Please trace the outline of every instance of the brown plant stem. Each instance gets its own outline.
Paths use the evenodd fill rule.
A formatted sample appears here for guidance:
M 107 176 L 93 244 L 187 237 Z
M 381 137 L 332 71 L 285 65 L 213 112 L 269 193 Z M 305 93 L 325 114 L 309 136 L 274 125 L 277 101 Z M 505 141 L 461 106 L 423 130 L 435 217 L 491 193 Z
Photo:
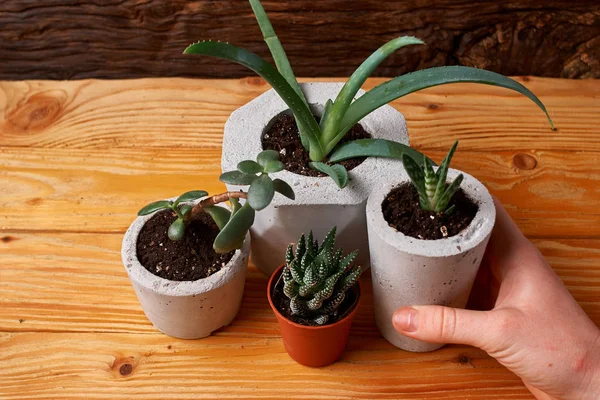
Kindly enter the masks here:
M 214 195 L 204 199 L 194 206 L 188 215 L 188 221 L 193 220 L 199 217 L 199 215 L 203 213 L 205 208 L 214 206 L 215 205 L 229 200 L 232 198 L 238 198 L 247 199 L 247 193 L 240 191 L 238 192 L 226 192 L 219 194 Z

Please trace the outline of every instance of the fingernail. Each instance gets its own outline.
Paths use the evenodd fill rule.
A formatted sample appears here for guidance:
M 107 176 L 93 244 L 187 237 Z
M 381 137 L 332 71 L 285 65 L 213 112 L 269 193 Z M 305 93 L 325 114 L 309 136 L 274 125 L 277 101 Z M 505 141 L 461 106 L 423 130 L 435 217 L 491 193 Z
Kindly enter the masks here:
M 393 323 L 397 330 L 405 332 L 416 332 L 418 328 L 418 312 L 415 308 L 407 307 L 398 310 L 394 313 L 393 318 Z

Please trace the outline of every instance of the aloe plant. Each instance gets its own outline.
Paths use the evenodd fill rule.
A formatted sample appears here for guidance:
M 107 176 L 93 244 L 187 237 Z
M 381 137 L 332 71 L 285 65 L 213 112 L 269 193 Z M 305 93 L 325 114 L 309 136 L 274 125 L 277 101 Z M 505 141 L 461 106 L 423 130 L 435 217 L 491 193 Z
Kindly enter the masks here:
M 419 202 L 422 209 L 439 213 L 443 212 L 447 214 L 453 213 L 454 205 L 448 208 L 448 205 L 453 196 L 458 190 L 464 178 L 463 174 L 459 174 L 449 185 L 446 181 L 449 165 L 459 142 L 457 140 L 447 154 L 435 173 L 432 164 L 424 160 L 421 166 L 409 155 L 405 153 L 402 157 L 402 162 L 409 177 L 419 196 Z
M 347 293 L 356 283 L 361 273 L 361 267 L 353 264 L 358 252 L 354 251 L 344 257 L 342 249 L 335 250 L 335 242 L 336 226 L 328 233 L 320 246 L 313 238 L 312 230 L 306 239 L 303 234 L 297 241 L 295 254 L 292 244 L 288 246 L 286 254 L 286 263 L 283 269 L 283 293 L 289 298 L 292 315 L 311 320 L 318 325 L 322 325 L 339 316 L 339 308 L 346 297 Z
M 161 210 L 170 210 L 175 213 L 177 217 L 168 228 L 168 235 L 171 240 L 179 240 L 184 237 L 187 226 L 202 213 L 206 213 L 214 220 L 220 231 L 213 243 L 214 250 L 218 253 L 226 253 L 232 250 L 241 248 L 247 232 L 254 222 L 255 212 L 261 210 L 269 205 L 276 191 L 291 199 L 296 198 L 293 189 L 284 181 L 280 179 L 271 179 L 269 174 L 281 171 L 283 167 L 277 152 L 270 150 L 265 150 L 258 155 L 256 161 L 246 160 L 239 163 L 236 171 L 225 172 L 220 177 L 221 181 L 242 186 L 250 185 L 248 191 L 225 192 L 208 197 L 208 192 L 203 190 L 197 190 L 186 192 L 174 200 L 164 200 L 151 203 L 142 208 L 138 213 L 139 217 Z M 230 210 L 216 205 L 227 201 L 230 203 Z M 202 198 L 206 197 L 193 206 L 188 203 Z M 247 199 L 246 203 L 241 205 L 239 199 Z
M 269 83 L 286 103 L 295 117 L 301 140 L 311 159 L 310 167 L 331 176 L 340 187 L 344 187 L 348 180 L 346 169 L 341 165 L 335 166 L 327 165 L 324 161 L 335 163 L 349 158 L 374 156 L 401 159 L 403 154 L 421 154 L 405 145 L 384 139 L 361 139 L 360 145 L 350 141 L 338 146 L 340 141 L 354 124 L 378 108 L 405 95 L 430 87 L 452 83 L 467 82 L 498 86 L 513 90 L 527 96 L 545 113 L 553 130 L 553 123 L 543 103 L 526 87 L 508 77 L 486 70 L 460 66 L 438 67 L 418 71 L 394 78 L 374 88 L 355 100 L 357 92 L 377 66 L 392 53 L 406 46 L 425 44 L 420 39 L 410 36 L 404 36 L 393 39 L 379 48 L 360 65 L 347 81 L 334 101 L 327 102 L 319 124 L 311 111 L 294 74 L 283 48 L 259 0 L 249 0 L 266 43 L 275 61 L 276 68 L 254 53 L 227 43 L 204 41 L 192 44 L 184 50 L 184 54 L 198 54 L 211 56 L 239 63 L 254 71 Z M 423 165 L 422 160 L 432 161 L 422 156 L 417 157 L 419 165 Z

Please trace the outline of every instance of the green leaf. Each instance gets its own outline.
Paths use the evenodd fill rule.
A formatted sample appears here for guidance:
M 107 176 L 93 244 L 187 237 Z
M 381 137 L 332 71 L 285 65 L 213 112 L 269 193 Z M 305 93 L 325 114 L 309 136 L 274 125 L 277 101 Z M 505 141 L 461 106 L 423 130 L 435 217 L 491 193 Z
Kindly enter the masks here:
M 430 209 L 425 184 L 424 173 L 420 166 L 416 162 L 413 158 L 406 154 L 403 154 L 402 160 L 404 167 L 411 180 L 419 195 L 421 202 L 422 207 L 425 205 L 424 209 Z
M 231 211 L 232 215 L 236 213 L 241 207 L 240 203 L 238 198 L 232 197 L 230 197 L 229 201 L 231 205 Z
M 157 201 L 149 204 L 144 207 L 138 211 L 138 216 L 142 216 L 150 214 L 159 210 L 166 209 L 171 209 L 173 204 L 169 201 L 164 200 L 162 201 Z
M 309 164 L 310 168 L 326 174 L 332 178 L 338 186 L 341 189 L 345 187 L 347 183 L 348 179 L 348 175 L 347 171 L 344 166 L 340 164 L 328 165 L 324 163 L 320 162 L 310 162 Z
M 213 246 L 214 250 L 218 253 L 225 253 L 242 247 L 245 237 L 249 229 L 253 224 L 255 215 L 255 211 L 247 203 L 242 206 L 238 212 L 233 215 L 229 221 L 221 230 L 215 239 Z
M 250 187 L 248 191 L 248 203 L 254 210 L 258 211 L 263 209 L 269 205 L 274 195 L 274 185 L 272 180 L 266 175 L 262 175 L 255 180 Z
M 446 189 L 447 172 L 454 153 L 458 145 L 458 141 L 455 142 L 445 157 L 440 166 L 436 172 L 437 182 L 437 186 L 435 191 L 434 200 L 434 204 L 437 204 L 444 193 Z
M 277 192 L 292 200 L 295 200 L 295 194 L 292 188 L 284 181 L 280 179 L 275 179 L 273 180 L 274 190 Z
M 189 191 L 181 195 L 175 200 L 174 205 L 176 207 L 179 203 L 184 202 L 193 201 L 206 196 L 208 195 L 208 192 L 207 192 L 203 190 L 196 190 L 192 191 Z
M 339 162 L 348 159 L 359 157 L 381 157 L 397 159 L 401 160 L 403 154 L 408 154 L 415 160 L 423 160 L 424 155 L 418 151 L 404 144 L 384 139 L 360 139 L 344 143 L 338 146 L 330 156 L 330 162 Z M 433 161 L 427 158 L 432 165 L 436 165 Z
M 443 194 L 438 201 L 434 210 L 436 212 L 441 212 L 445 210 L 449 203 L 452 197 L 458 190 L 464 178 L 463 174 L 461 174 L 455 178 L 452 183 L 448 186 Z
M 246 160 L 239 163 L 238 162 L 237 169 L 241 172 L 247 174 L 257 174 L 255 173 L 263 172 L 263 168 L 256 162 L 252 160 Z
M 187 205 L 182 205 L 179 210 L 182 216 L 185 217 L 193 208 L 193 206 L 189 205 L 185 204 Z
M 445 84 L 467 82 L 498 86 L 516 91 L 528 97 L 545 113 L 552 128 L 554 129 L 552 121 L 544 105 L 529 89 L 517 82 L 500 74 L 485 70 L 475 68 L 459 66 L 447 66 L 445 67 L 436 67 L 409 73 L 386 82 L 374 88 L 353 102 L 348 109 L 342 121 L 337 137 L 344 134 L 364 117 L 380 107 L 394 100 L 411 93 L 427 88 Z
M 370 75 L 381 62 L 391 54 L 402 47 L 409 45 L 424 44 L 420 39 L 410 36 L 404 36 L 393 39 L 382 46 L 369 56 L 356 70 L 346 82 L 342 89 L 337 96 L 334 102 L 322 132 L 321 142 L 326 146 L 331 144 L 335 146 L 343 136 L 337 138 L 340 123 L 359 89 Z
M 327 100 L 324 106 L 324 110 L 320 121 L 320 126 L 321 130 L 323 130 L 331 109 L 333 105 L 333 103 L 331 99 L 327 99 Z
M 250 185 L 254 180 L 258 178 L 256 175 L 248 174 L 238 171 L 230 171 L 224 173 L 220 175 L 219 180 L 227 184 L 242 185 Z
M 311 159 L 315 159 L 319 160 L 326 156 L 319 140 L 320 136 L 320 129 L 312 113 L 307 105 L 294 89 L 278 71 L 270 64 L 257 55 L 244 49 L 225 43 L 209 41 L 205 41 L 190 45 L 184 52 L 184 54 L 202 54 L 224 59 L 238 63 L 252 70 L 268 82 L 288 106 L 294 115 L 296 119 L 300 131 L 304 133 L 308 139 Z
M 277 151 L 273 150 L 264 150 L 258 154 L 257 159 L 258 164 L 263 168 L 265 168 L 266 167 L 268 163 L 275 161 L 280 161 L 279 154 Z
M 269 173 L 274 173 L 282 171 L 284 169 L 284 165 L 281 161 L 275 160 L 271 161 L 270 161 L 265 165 L 264 170 L 264 172 Z
M 222 230 L 229 220 L 231 216 L 231 212 L 225 208 L 216 205 L 209 207 L 205 207 L 204 210 L 207 214 L 211 216 L 211 217 L 217 225 L 220 231 Z
M 183 238 L 185 231 L 185 224 L 183 220 L 184 219 L 178 218 L 169 226 L 168 231 L 168 236 L 171 240 L 176 241 L 177 241 Z

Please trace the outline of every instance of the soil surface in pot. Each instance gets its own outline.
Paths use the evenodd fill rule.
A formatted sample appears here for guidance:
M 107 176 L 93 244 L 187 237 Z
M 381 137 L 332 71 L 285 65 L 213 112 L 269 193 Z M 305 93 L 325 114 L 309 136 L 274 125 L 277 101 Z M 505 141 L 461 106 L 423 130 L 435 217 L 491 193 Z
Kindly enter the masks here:
M 293 116 L 288 114 L 281 114 L 277 119 L 263 134 L 261 138 L 262 146 L 264 150 L 274 150 L 278 152 L 286 170 L 298 174 L 309 176 L 321 177 L 326 175 L 310 168 L 309 165 L 310 159 L 300 140 L 299 131 Z M 343 143 L 358 139 L 365 139 L 373 137 L 359 124 L 355 124 L 339 143 Z M 340 162 L 347 170 L 351 170 L 361 164 L 367 158 L 361 157 Z
M 351 289 L 346 292 L 346 297 L 338 309 L 338 314 L 330 319 L 326 325 L 317 325 L 313 320 L 293 315 L 290 306 L 290 300 L 283 292 L 283 279 L 279 279 L 275 281 L 275 286 L 272 290 L 272 299 L 273 303 L 279 312 L 287 319 L 298 324 L 309 326 L 324 326 L 332 324 L 347 316 L 357 304 L 359 293 L 356 285 Z
M 431 240 L 440 239 L 453 236 L 459 233 L 471 223 L 478 210 L 478 206 L 460 188 L 454 195 L 448 206 L 455 205 L 455 210 L 449 215 L 422 210 L 419 204 L 419 197 L 417 191 L 411 183 L 406 183 L 390 191 L 382 203 L 382 210 L 384 218 L 390 226 L 404 234 L 418 239 Z
M 174 281 L 193 281 L 206 278 L 223 268 L 234 255 L 234 251 L 224 254 L 217 254 L 212 247 L 213 242 L 219 231 L 217 226 L 208 214 L 201 214 L 199 219 L 192 221 L 187 228 L 184 237 L 178 241 L 173 241 L 168 238 L 168 227 L 177 218 L 171 210 L 165 210 L 157 213 L 145 223 L 139 234 L 136 248 L 138 261 L 151 273 L 162 278 Z

